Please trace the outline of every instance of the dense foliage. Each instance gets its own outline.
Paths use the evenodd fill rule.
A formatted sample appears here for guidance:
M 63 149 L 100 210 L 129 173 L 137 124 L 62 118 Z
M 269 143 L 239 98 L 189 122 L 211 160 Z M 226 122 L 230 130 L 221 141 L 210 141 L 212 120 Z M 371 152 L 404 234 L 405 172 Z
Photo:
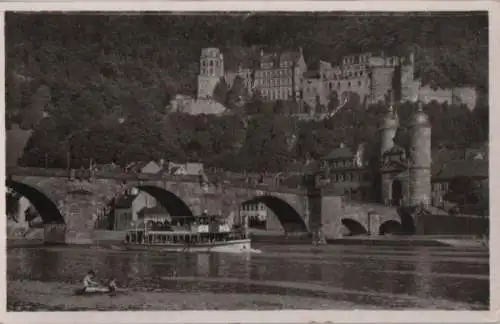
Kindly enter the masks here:
M 20 162 L 26 165 L 62 167 L 66 165 L 66 152 L 71 151 L 71 166 L 87 166 L 91 158 L 100 163 L 115 161 L 122 164 L 132 161 L 163 158 L 177 161 L 200 160 L 211 166 L 237 170 L 282 170 L 294 162 L 323 156 L 342 141 L 353 146 L 365 141 L 372 142 L 376 137 L 376 123 L 383 109 L 375 105 L 367 110 L 355 103 L 345 108 L 333 119 L 321 121 L 300 121 L 286 116 L 296 108 L 296 103 L 279 102 L 272 104 L 263 103 L 257 92 L 245 106 L 241 105 L 242 87 L 241 80 L 236 79 L 231 89 L 220 87 L 216 92 L 216 99 L 230 108 L 233 114 L 220 117 L 210 116 L 192 116 L 169 112 L 166 107 L 174 94 L 194 91 L 200 48 L 210 46 L 217 46 L 225 50 L 225 67 L 236 68 L 241 48 L 257 44 L 275 48 L 303 47 L 307 63 L 320 59 L 336 62 L 341 55 L 373 50 L 397 53 L 415 52 L 417 60 L 417 72 L 424 82 L 440 87 L 472 84 L 487 92 L 487 66 L 488 22 L 486 14 L 467 14 L 396 16 L 389 17 L 369 16 L 333 17 L 322 14 L 309 14 L 300 18 L 294 15 L 166 16 L 151 15 L 145 16 L 94 15 L 18 14 L 9 13 L 6 17 L 6 124 L 19 123 L 23 129 L 35 129 Z M 426 107 L 433 124 L 433 145 L 464 146 L 473 141 L 487 140 L 488 105 L 480 102 L 473 113 L 462 107 L 430 104 Z M 398 108 L 403 120 L 412 110 L 410 104 Z

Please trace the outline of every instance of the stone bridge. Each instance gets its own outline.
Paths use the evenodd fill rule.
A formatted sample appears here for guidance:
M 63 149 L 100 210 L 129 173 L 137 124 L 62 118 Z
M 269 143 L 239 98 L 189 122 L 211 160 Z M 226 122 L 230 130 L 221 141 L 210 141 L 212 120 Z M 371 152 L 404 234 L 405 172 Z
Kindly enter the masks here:
M 70 243 L 91 243 L 95 220 L 111 203 L 116 198 L 126 194 L 133 188 L 146 192 L 155 198 L 173 217 L 200 215 L 204 209 L 211 213 L 233 214 L 238 215 L 239 207 L 246 202 L 262 202 L 271 210 L 284 228 L 290 228 L 291 223 L 295 231 L 312 232 L 322 223 L 326 236 L 334 238 L 341 236 L 346 229 L 352 233 L 361 231 L 358 225 L 375 234 L 379 233 L 379 226 L 386 221 L 400 222 L 397 215 L 379 213 L 373 217 L 371 208 L 351 208 L 341 203 L 341 197 L 328 194 L 320 189 L 311 190 L 263 185 L 236 184 L 223 182 L 219 185 L 208 184 L 201 182 L 198 176 L 162 176 L 142 173 L 136 174 L 114 173 L 77 174 L 70 178 L 67 170 L 37 169 L 16 167 L 7 169 L 6 186 L 26 197 L 35 207 L 41 216 L 46 228 L 46 240 Z M 372 219 L 368 225 L 368 213 Z

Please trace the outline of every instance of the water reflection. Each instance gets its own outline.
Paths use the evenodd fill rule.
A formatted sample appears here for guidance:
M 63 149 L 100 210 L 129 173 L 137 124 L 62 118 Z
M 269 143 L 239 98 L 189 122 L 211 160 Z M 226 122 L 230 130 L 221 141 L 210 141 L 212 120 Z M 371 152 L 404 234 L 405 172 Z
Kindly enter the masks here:
M 218 278 L 222 281 L 228 278 L 238 279 L 243 283 L 249 280 L 257 282 L 265 282 L 319 283 L 320 287 L 342 289 L 352 292 L 350 296 L 344 295 L 334 296 L 338 298 L 362 300 L 364 294 L 380 293 L 398 295 L 408 295 L 423 299 L 431 297 L 464 302 L 488 304 L 489 298 L 489 281 L 484 278 L 489 274 L 487 256 L 477 256 L 472 260 L 475 264 L 453 256 L 454 251 L 449 251 L 450 258 L 444 263 L 437 251 L 425 248 L 389 249 L 370 249 L 364 250 L 346 247 L 336 248 L 318 253 L 312 253 L 293 246 L 272 246 L 262 248 L 263 254 L 168 253 L 77 250 L 68 248 L 52 249 L 8 249 L 8 280 L 23 279 L 79 283 L 89 269 L 95 269 L 99 278 L 115 277 L 120 285 L 130 287 L 163 288 L 184 290 L 205 289 L 213 291 L 224 289 L 232 292 L 236 287 L 202 283 L 190 285 L 173 281 L 164 281 L 165 277 L 185 277 Z M 236 288 L 244 292 L 256 292 L 258 288 L 242 285 Z

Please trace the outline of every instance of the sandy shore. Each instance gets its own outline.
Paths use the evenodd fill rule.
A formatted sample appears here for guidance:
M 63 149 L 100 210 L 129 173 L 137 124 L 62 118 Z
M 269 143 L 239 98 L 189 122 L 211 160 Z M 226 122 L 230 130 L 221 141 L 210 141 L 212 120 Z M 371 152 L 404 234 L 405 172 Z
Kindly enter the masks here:
M 151 291 L 142 291 L 138 289 L 129 290 L 125 293 L 119 293 L 115 296 L 76 296 L 72 293 L 79 286 L 35 281 L 9 281 L 7 285 L 7 310 L 12 311 L 47 311 L 112 310 L 116 311 L 123 310 L 227 310 L 242 310 L 311 309 L 325 310 L 330 309 L 349 309 L 358 308 L 354 303 L 338 301 L 320 298 L 314 298 L 294 296 L 271 295 L 198 292 L 189 293 L 155 289 Z M 363 306 L 363 309 L 371 308 Z
M 320 310 L 387 309 L 387 305 L 393 305 L 400 309 L 484 309 L 484 306 L 434 300 L 430 300 L 401 295 L 395 295 L 389 296 L 389 303 L 385 303 L 385 307 L 347 301 L 338 300 L 337 298 L 300 296 L 288 294 L 231 293 L 203 291 L 183 291 L 155 288 L 146 289 L 132 288 L 113 296 L 106 295 L 86 296 L 74 296 L 74 291 L 79 286 L 63 283 L 15 280 L 7 282 L 7 311 L 73 311 L 88 310 L 97 311 L 154 310 L 158 311 L 167 310 L 265 310 L 298 309 Z M 317 285 L 290 283 L 290 285 L 298 285 L 305 289 L 313 291 Z M 380 294 L 373 293 L 361 293 L 364 298 Z M 192 281 L 192 278 L 178 278 L 174 281 Z M 405 302 L 405 306 L 396 306 L 396 301 Z M 379 298 L 387 298 L 384 294 L 381 294 Z M 175 278 L 161 278 L 169 281 Z

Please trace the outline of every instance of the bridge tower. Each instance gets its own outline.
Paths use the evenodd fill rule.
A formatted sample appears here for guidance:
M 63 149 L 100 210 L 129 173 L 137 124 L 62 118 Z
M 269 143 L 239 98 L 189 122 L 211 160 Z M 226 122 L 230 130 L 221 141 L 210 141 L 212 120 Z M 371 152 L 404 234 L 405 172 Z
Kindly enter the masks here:
M 396 134 L 399 127 L 399 119 L 393 108 L 394 101 L 394 97 L 395 96 L 391 95 L 391 101 L 388 110 L 383 119 L 381 123 L 379 128 L 381 149 L 380 155 L 382 155 L 389 150 L 394 146 L 394 139 Z
M 394 140 L 397 132 L 400 125 L 398 116 L 393 107 L 394 96 L 391 94 L 391 101 L 387 111 L 381 122 L 379 129 L 380 150 L 379 165 L 382 168 L 384 154 L 393 148 L 395 144 Z M 382 202 L 386 203 L 390 201 L 392 196 L 392 189 L 393 181 L 391 173 L 381 173 L 380 184 L 377 183 L 375 190 L 381 192 L 381 198 Z
M 423 111 L 422 102 L 419 102 L 417 111 L 412 116 L 409 127 L 410 139 L 410 150 L 409 155 L 410 161 L 409 172 L 409 206 L 429 206 L 431 199 L 431 165 L 432 161 L 431 152 L 431 125 L 427 114 Z M 416 227 L 418 232 L 418 220 L 415 220 Z

